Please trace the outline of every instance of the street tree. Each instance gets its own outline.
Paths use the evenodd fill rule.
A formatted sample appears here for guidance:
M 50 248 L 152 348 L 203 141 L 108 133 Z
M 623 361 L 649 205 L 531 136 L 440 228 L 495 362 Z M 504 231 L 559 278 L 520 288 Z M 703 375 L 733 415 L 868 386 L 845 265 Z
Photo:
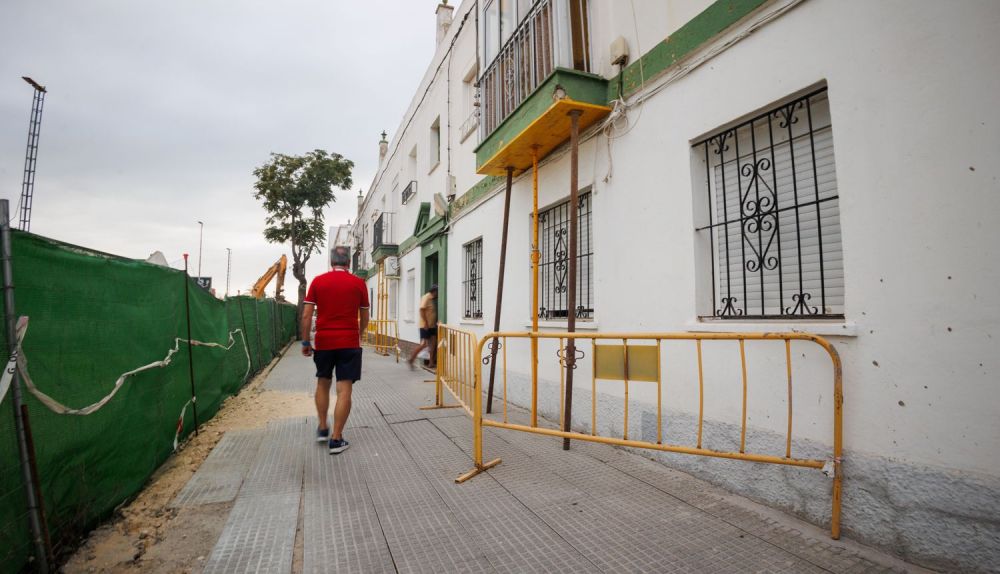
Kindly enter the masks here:
M 353 162 L 338 154 L 318 149 L 300 156 L 272 153 L 269 161 L 255 169 L 253 173 L 256 178 L 254 197 L 261 201 L 267 214 L 264 236 L 269 243 L 290 243 L 292 256 L 292 274 L 298 281 L 298 305 L 300 314 L 307 288 L 306 264 L 313 253 L 321 253 L 326 237 L 323 209 L 336 200 L 334 188 L 348 190 L 352 184 Z

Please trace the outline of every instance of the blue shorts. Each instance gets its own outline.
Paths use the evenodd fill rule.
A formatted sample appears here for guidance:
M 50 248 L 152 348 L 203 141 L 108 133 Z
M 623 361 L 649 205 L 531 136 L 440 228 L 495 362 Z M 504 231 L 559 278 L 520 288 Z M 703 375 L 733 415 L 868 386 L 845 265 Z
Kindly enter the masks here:
M 316 378 L 333 379 L 334 369 L 336 372 L 335 380 L 340 381 L 348 380 L 354 383 L 361 379 L 362 361 L 362 348 L 346 348 L 345 349 L 323 350 L 314 350 L 313 359 L 317 370 Z

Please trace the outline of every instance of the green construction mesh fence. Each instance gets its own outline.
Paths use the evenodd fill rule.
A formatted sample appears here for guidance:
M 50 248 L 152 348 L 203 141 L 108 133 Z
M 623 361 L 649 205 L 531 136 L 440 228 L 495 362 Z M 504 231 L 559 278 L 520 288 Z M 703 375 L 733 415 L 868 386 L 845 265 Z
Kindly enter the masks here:
M 176 347 L 168 365 L 129 376 L 116 393 L 103 407 L 88 415 L 57 414 L 21 385 L 33 435 L 46 519 L 56 555 L 69 551 L 80 537 L 136 492 L 173 451 L 179 416 L 185 409 L 180 439 L 192 432 L 191 383 L 188 360 L 192 358 L 199 423 L 214 416 L 225 398 L 235 393 L 271 360 L 295 334 L 296 314 L 293 304 L 235 296 L 222 301 L 198 287 L 180 271 L 72 246 L 34 235 L 14 231 L 12 238 L 16 315 L 30 317 L 22 348 L 36 389 L 69 408 L 78 409 L 101 400 L 114 390 L 115 381 L 124 373 L 163 359 Z M 25 495 L 20 466 L 10 391 L 0 404 L 0 572 L 17 572 L 30 566 L 34 549 L 30 539 Z M 185 307 L 185 283 L 190 293 L 191 340 L 218 344 L 223 347 L 195 346 L 188 355 Z M 6 341 L 0 355 L 7 362 Z

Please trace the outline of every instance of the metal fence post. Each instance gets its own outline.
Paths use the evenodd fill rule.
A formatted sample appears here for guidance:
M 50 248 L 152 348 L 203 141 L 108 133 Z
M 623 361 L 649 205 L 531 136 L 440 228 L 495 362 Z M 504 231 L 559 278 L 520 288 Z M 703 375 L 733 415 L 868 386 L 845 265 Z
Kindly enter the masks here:
M 494 320 L 494 331 L 500 330 L 503 293 L 509 220 L 512 183 L 513 167 L 508 166 L 506 173 L 506 184 L 503 223 L 498 280 L 498 288 L 496 300 L 496 310 Z M 498 349 L 499 339 L 493 338 L 490 348 L 491 357 L 490 362 L 491 366 L 486 409 L 486 413 L 491 413 L 494 393 L 494 385 L 496 370 L 496 358 Z
M 37 471 L 31 463 L 34 453 L 27 436 L 27 409 L 23 408 L 19 374 L 16 364 L 9 363 L 7 369 L 13 369 L 11 386 L 12 404 L 14 411 L 20 462 L 28 507 L 29 523 L 39 571 L 50 572 L 50 549 L 47 543 L 48 539 L 47 529 L 41 507 L 40 493 L 37 488 L 38 482 Z M 16 330 L 16 320 L 12 266 L 12 247 L 11 243 L 8 200 L 1 199 L 0 206 L 0 247 L 2 262 L 5 320 L 7 343 L 10 358 L 15 362 L 18 354 Z
M 577 292 L 578 210 L 578 159 L 580 110 L 570 110 L 569 115 L 571 121 L 570 158 L 570 181 L 569 232 L 567 315 L 567 332 L 575 333 Z M 573 376 L 576 365 L 576 338 L 568 338 L 564 359 L 566 372 L 565 405 L 565 412 L 561 426 L 564 432 L 571 432 L 571 421 L 573 390 Z M 563 450 L 570 450 L 570 439 L 566 436 L 563 441 Z
M 242 300 L 241 296 L 236 298 L 240 311 L 243 333 L 244 342 L 247 347 L 247 351 L 249 359 L 252 372 L 255 373 L 257 368 L 254 365 L 252 355 L 249 349 L 249 345 L 247 337 L 247 327 L 245 315 L 242 304 Z
M 184 260 L 185 264 L 184 273 L 184 282 L 185 304 L 187 331 L 187 342 L 189 362 L 189 372 L 194 429 L 195 436 L 198 436 L 198 421 L 195 382 L 193 366 L 193 347 L 191 341 L 191 325 L 189 295 L 189 285 L 190 281 L 188 273 L 188 254 L 184 253 Z

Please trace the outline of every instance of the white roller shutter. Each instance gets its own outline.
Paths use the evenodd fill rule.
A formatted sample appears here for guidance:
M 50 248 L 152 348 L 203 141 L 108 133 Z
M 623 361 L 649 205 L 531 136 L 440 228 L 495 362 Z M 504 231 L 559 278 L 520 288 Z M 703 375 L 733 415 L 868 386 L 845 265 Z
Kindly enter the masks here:
M 788 123 L 783 112 L 771 113 L 728 131 L 720 152 L 719 139 L 708 142 L 711 204 L 715 258 L 715 314 L 721 316 L 838 316 L 844 314 L 844 281 L 838 195 L 828 101 L 825 91 L 782 108 L 793 120 Z

